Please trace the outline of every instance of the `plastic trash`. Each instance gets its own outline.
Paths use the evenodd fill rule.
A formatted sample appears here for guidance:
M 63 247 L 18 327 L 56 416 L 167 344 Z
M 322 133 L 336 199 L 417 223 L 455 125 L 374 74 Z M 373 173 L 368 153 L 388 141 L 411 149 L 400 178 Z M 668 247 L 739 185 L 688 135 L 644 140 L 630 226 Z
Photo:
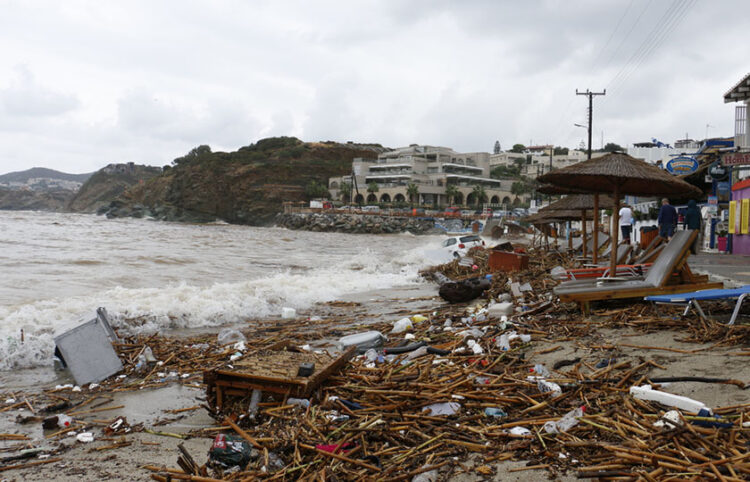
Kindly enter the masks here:
M 630 394 L 639 400 L 655 401 L 664 405 L 674 407 L 692 413 L 697 413 L 704 408 L 708 413 L 712 413 L 711 409 L 702 402 L 685 397 L 652 389 L 650 385 L 644 385 L 639 387 L 635 386 L 630 388 Z
M 502 409 L 494 407 L 487 407 L 484 411 L 485 416 L 498 418 L 507 417 L 507 413 L 502 410 Z
M 70 427 L 73 422 L 73 420 L 69 415 L 63 414 L 58 414 L 57 417 L 57 426 L 60 428 L 66 428 Z
M 411 317 L 411 321 L 415 323 L 418 323 L 423 322 L 428 320 L 428 318 L 422 315 L 414 315 Z
M 70 427 L 73 421 L 71 417 L 62 413 L 57 415 L 45 418 L 42 422 L 42 428 L 49 430 L 58 428 L 62 428 L 62 429 Z
M 553 268 L 552 268 L 550 272 L 550 274 L 552 278 L 561 279 L 566 279 L 568 278 L 568 274 L 566 269 L 561 266 L 557 266 Z
M 359 410 L 363 409 L 363 406 L 358 403 L 354 402 L 344 399 L 339 399 L 340 402 L 349 409 L 352 410 Z
M 262 391 L 258 389 L 253 389 L 251 396 L 250 404 L 248 410 L 248 412 L 251 417 L 255 417 L 258 409 L 258 406 L 261 400 L 262 396 Z
M 217 337 L 217 342 L 221 345 L 225 345 L 232 344 L 236 343 L 240 341 L 244 342 L 246 339 L 242 333 L 237 330 L 230 328 L 223 328 L 219 333 Z
M 428 348 L 427 346 L 423 346 L 412 352 L 410 352 L 405 359 L 410 361 L 426 355 L 428 354 Z
M 209 461 L 225 468 L 237 466 L 244 467 L 249 463 L 251 459 L 258 456 L 258 453 L 253 451 L 249 443 L 238 436 L 232 435 L 219 434 L 215 438 L 209 453 Z
M 531 431 L 528 429 L 524 427 L 520 426 L 517 426 L 510 429 L 509 432 L 510 433 L 514 435 L 520 435 L 522 436 L 531 435 Z
M 546 378 L 551 376 L 551 372 L 542 364 L 536 364 L 532 370 L 531 371 L 539 376 Z
M 678 411 L 674 410 L 670 410 L 665 413 L 660 419 L 654 422 L 653 426 L 659 428 L 666 427 L 672 429 L 677 427 L 683 425 L 683 422 Z
M 608 359 L 603 359 L 596 364 L 595 368 L 599 369 L 604 368 L 612 364 L 616 363 L 616 358 L 610 358 Z
M 484 351 L 482 347 L 475 340 L 471 339 L 467 341 L 467 346 L 472 350 L 474 354 L 478 355 L 484 353 Z
M 137 361 L 135 367 L 135 371 L 139 373 L 145 371 L 148 365 L 146 357 L 144 354 L 140 354 L 139 356 L 138 354 Z
M 395 323 L 391 332 L 391 333 L 395 334 L 404 332 L 413 328 L 412 321 L 408 318 L 402 318 Z
M 552 393 L 554 397 L 562 394 L 562 389 L 558 384 L 544 380 L 538 380 L 537 385 L 538 388 L 541 393 Z
M 378 353 L 375 349 L 371 348 L 364 353 L 364 356 L 367 362 L 375 362 L 378 358 L 379 354 Z
M 427 471 L 420 474 L 415 475 L 411 480 L 411 482 L 437 482 L 439 479 L 439 474 L 437 469 L 432 469 L 434 470 Z
M 459 411 L 461 407 L 460 403 L 456 402 L 445 402 L 441 403 L 437 403 L 433 404 L 423 407 L 422 411 L 430 410 L 430 415 L 434 416 L 447 415 L 454 415 Z
M 476 328 L 472 328 L 464 330 L 463 330 L 455 334 L 458 336 L 460 336 L 464 338 L 470 336 L 474 337 L 475 338 L 481 338 L 484 334 L 480 329 Z
M 496 340 L 496 347 L 499 348 L 504 351 L 510 350 L 510 346 L 508 334 L 505 333 L 500 336 L 500 338 Z
M 297 316 L 295 308 L 283 307 L 281 313 L 281 317 L 284 319 L 289 319 L 294 318 Z
M 157 361 L 150 346 L 146 346 L 142 353 L 145 357 L 146 361 L 149 363 L 154 363 Z
M 333 453 L 347 452 L 355 448 L 356 448 L 356 444 L 349 442 L 342 444 L 319 444 L 315 446 L 317 450 L 318 449 L 326 452 Z
M 300 406 L 300 407 L 304 408 L 308 408 L 310 406 L 310 402 L 308 399 L 304 399 L 294 398 L 291 397 L 287 399 L 287 404 Z
M 346 336 L 339 339 L 338 343 L 343 351 L 352 346 L 358 346 L 358 353 L 363 353 L 372 348 L 378 349 L 383 346 L 385 339 L 384 335 L 377 331 L 370 331 Z
M 326 418 L 330 421 L 335 423 L 339 422 L 343 422 L 349 420 L 350 416 L 345 414 L 341 414 L 337 411 L 334 410 L 326 414 Z
M 77 435 L 76 437 L 79 442 L 84 443 L 89 443 L 94 441 L 94 437 L 92 432 L 83 432 L 78 434 Z
M 578 418 L 584 415 L 585 411 L 585 406 L 581 406 L 568 412 L 558 421 L 549 421 L 544 424 L 544 430 L 548 433 L 552 434 L 553 433 L 566 432 L 579 423 Z
M 714 415 L 707 409 L 703 409 L 698 412 L 697 416 L 706 419 L 712 418 L 715 420 L 692 420 L 691 424 L 705 427 L 710 428 L 730 428 L 734 427 L 733 422 L 728 421 L 718 416 Z
M 531 340 L 531 335 L 529 334 L 520 334 L 519 337 L 522 343 L 529 343 Z
M 474 381 L 475 384 L 480 385 L 489 384 L 491 381 L 492 380 L 488 377 L 484 377 L 480 376 L 475 378 Z
M 498 318 L 502 316 L 508 316 L 512 315 L 514 310 L 514 306 L 512 302 L 501 302 L 490 304 L 487 308 L 487 312 L 488 316 Z

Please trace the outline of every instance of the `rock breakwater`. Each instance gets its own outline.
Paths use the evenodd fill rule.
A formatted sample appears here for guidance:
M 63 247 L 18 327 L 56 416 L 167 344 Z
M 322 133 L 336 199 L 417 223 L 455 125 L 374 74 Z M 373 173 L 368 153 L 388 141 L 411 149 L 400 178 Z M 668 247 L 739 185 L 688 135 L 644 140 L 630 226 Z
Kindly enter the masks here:
M 360 233 L 376 234 L 410 232 L 414 234 L 424 234 L 434 232 L 434 223 L 431 219 L 421 218 L 350 214 L 314 213 L 282 213 L 277 216 L 275 222 L 277 226 L 295 230 L 304 230 L 324 232 Z

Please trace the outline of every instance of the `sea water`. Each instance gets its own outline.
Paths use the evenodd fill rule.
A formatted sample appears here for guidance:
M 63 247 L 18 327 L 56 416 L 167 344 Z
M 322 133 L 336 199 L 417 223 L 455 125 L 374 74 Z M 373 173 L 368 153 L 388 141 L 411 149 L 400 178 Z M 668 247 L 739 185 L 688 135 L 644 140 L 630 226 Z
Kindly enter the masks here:
M 209 327 L 268 317 L 280 318 L 282 307 L 304 310 L 348 294 L 422 283 L 417 271 L 436 262 L 434 246 L 438 246 L 441 237 L 402 235 L 361 235 L 296 231 L 222 224 L 196 225 L 160 222 L 144 219 L 109 219 L 93 215 L 0 211 L 0 371 L 52 365 L 53 336 L 95 316 L 96 307 L 106 307 L 115 327 L 133 333 L 149 333 L 169 329 Z

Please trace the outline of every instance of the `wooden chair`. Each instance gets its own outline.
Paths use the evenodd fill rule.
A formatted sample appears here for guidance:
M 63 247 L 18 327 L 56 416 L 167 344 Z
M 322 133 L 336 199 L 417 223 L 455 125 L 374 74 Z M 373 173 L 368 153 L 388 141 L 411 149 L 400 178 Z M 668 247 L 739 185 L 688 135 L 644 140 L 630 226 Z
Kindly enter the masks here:
M 640 298 L 652 295 L 691 292 L 704 289 L 723 288 L 722 283 L 712 283 L 708 281 L 708 277 L 695 275 L 687 264 L 687 260 L 690 255 L 690 246 L 697 235 L 697 231 L 678 231 L 658 256 L 649 270 L 646 278 L 629 280 L 605 279 L 589 283 L 573 282 L 563 282 L 553 290 L 563 302 L 579 302 L 583 312 L 587 314 L 589 301 L 615 299 Z

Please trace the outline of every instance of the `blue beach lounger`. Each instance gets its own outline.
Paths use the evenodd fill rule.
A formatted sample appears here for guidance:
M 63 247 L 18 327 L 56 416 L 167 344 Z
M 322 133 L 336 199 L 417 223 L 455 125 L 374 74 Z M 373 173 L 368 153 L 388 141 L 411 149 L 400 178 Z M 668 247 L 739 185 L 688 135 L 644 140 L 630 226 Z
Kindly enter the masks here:
M 750 284 L 745 286 L 733 289 L 710 289 L 686 293 L 648 296 L 643 299 L 656 303 L 686 305 L 685 313 L 686 315 L 692 305 L 701 318 L 706 319 L 706 317 L 698 302 L 701 301 L 712 300 L 737 299 L 729 325 L 734 325 L 741 307 L 745 299 L 750 293 Z

